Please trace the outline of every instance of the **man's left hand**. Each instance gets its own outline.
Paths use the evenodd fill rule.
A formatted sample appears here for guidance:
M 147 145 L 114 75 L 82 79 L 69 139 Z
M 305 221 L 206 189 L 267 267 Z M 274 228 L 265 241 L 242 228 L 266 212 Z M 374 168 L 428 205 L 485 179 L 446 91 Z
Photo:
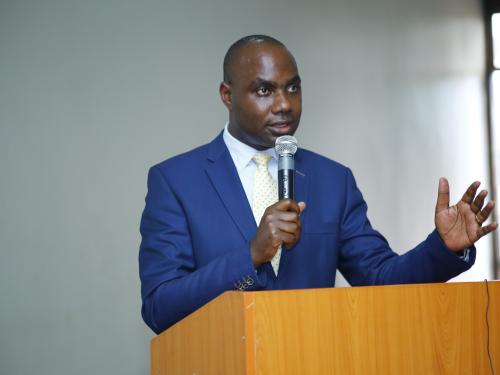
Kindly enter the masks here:
M 494 202 L 490 201 L 483 207 L 485 199 L 488 193 L 485 189 L 475 196 L 480 183 L 477 181 L 471 184 L 459 202 L 451 207 L 449 205 L 449 185 L 446 178 L 440 178 L 436 208 L 435 213 L 435 222 L 436 228 L 446 247 L 452 251 L 457 252 L 467 249 L 482 237 L 491 232 L 497 228 L 497 223 L 493 222 L 487 225 L 483 226 L 483 224 L 488 218 L 494 207 Z

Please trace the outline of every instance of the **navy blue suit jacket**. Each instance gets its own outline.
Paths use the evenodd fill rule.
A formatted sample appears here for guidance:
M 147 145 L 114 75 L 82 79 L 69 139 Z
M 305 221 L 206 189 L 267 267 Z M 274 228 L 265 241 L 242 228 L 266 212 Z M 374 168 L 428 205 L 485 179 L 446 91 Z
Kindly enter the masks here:
M 366 214 L 367 207 L 349 169 L 331 160 L 301 148 L 296 153 L 295 199 L 306 202 L 307 207 L 301 216 L 302 226 L 301 238 L 293 248 L 282 252 L 278 277 L 276 277 L 269 262 L 254 270 L 249 249 L 257 228 L 250 206 L 229 152 L 220 133 L 215 141 L 167 160 L 151 168 L 148 177 L 148 191 L 140 228 L 142 236 L 139 258 L 144 320 L 155 332 L 159 333 L 225 291 L 232 290 L 259 290 L 334 287 L 337 267 L 352 286 L 366 285 L 434 282 L 445 281 L 471 267 L 475 258 L 475 248 L 471 251 L 468 263 L 446 249 L 436 230 L 415 248 L 400 256 L 392 251 L 384 237 L 372 228 Z

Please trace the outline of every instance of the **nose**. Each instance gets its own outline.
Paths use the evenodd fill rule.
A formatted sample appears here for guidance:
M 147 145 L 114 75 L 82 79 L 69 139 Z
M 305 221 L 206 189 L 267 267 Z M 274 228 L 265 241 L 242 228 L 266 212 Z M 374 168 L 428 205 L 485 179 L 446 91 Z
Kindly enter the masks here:
M 278 90 L 276 93 L 274 104 L 273 112 L 276 113 L 283 113 L 290 112 L 291 108 L 291 104 L 290 99 L 287 94 L 287 93 L 282 90 Z

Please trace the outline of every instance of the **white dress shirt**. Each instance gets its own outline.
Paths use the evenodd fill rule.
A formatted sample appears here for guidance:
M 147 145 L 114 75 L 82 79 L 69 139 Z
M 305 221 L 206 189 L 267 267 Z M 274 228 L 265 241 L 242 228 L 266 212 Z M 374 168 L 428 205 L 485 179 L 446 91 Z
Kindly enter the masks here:
M 260 151 L 253 148 L 236 139 L 236 138 L 229 133 L 228 128 L 228 124 L 226 124 L 223 134 L 223 139 L 229 151 L 238 173 L 241 182 L 251 208 L 252 208 L 254 176 L 256 169 L 256 165 L 252 158 L 257 153 L 269 153 L 272 157 L 268 164 L 268 169 L 273 179 L 277 184 L 277 157 L 275 149 L 272 148 Z

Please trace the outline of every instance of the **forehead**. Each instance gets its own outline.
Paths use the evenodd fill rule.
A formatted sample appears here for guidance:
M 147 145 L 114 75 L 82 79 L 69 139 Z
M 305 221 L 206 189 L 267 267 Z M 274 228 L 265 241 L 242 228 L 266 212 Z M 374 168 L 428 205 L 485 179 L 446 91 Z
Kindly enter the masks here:
M 252 44 L 242 48 L 238 51 L 231 70 L 234 83 L 243 83 L 254 80 L 257 78 L 264 80 L 274 81 L 278 82 L 288 80 L 298 75 L 297 67 L 294 59 L 290 52 L 282 46 L 270 44 Z

